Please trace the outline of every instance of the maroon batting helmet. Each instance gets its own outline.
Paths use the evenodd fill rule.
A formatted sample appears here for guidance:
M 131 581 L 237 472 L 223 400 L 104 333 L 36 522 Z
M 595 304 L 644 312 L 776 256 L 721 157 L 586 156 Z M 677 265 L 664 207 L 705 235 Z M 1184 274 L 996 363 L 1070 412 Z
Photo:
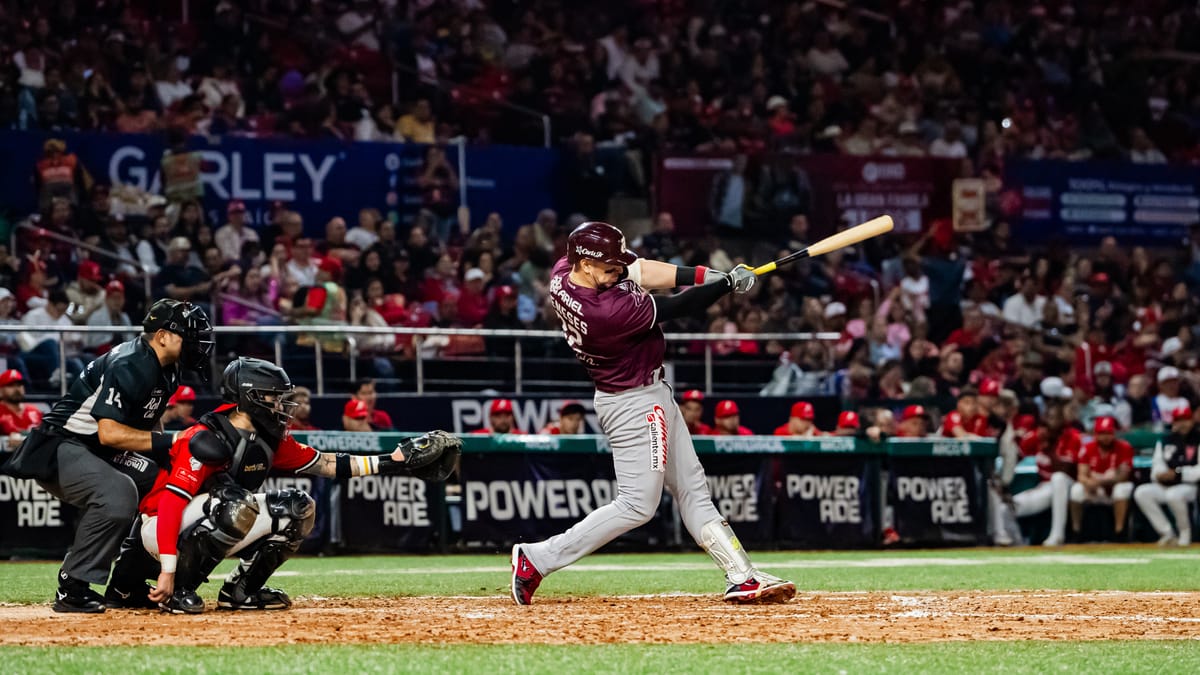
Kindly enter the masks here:
M 616 227 L 605 222 L 591 221 L 580 225 L 568 236 L 568 263 L 574 264 L 583 259 L 589 259 L 607 264 L 628 266 L 637 260 L 636 254 L 626 249 L 624 234 Z

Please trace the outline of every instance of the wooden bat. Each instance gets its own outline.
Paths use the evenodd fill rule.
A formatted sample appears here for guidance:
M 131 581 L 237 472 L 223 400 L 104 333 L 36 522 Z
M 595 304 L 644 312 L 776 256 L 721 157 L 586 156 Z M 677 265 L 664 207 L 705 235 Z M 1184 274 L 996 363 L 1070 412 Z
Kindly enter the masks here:
M 893 219 L 887 215 L 883 215 L 821 240 L 799 251 L 794 252 L 784 257 L 753 269 L 754 273 L 760 276 L 799 259 L 818 256 L 849 246 L 893 230 Z

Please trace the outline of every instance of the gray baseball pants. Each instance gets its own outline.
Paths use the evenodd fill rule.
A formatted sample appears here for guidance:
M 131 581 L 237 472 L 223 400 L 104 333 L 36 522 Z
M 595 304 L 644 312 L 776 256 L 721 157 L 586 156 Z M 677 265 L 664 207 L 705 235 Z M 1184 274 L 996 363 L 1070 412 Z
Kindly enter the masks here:
M 664 381 L 614 394 L 597 391 L 594 401 L 598 420 L 611 445 L 618 490 L 614 501 L 595 510 L 565 532 L 539 543 L 521 546 L 530 560 L 543 575 L 566 567 L 624 533 L 648 522 L 656 514 L 665 485 L 677 503 L 682 521 L 697 544 L 704 524 L 723 519 L 711 498 L 704 471 L 670 387 Z

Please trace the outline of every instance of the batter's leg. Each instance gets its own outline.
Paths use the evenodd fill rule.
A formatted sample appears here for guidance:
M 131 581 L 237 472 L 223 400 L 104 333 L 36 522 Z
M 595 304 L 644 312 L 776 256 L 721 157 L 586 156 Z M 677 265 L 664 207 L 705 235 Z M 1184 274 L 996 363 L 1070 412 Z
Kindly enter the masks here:
M 617 495 L 614 501 L 595 510 L 565 532 L 539 543 L 520 546 L 526 557 L 543 576 L 567 566 L 594 551 L 618 536 L 647 522 L 654 516 L 661 501 L 665 473 L 651 470 L 650 425 L 645 418 L 659 402 L 654 386 L 616 394 L 597 393 L 595 407 L 601 428 L 608 437 L 612 452 L 617 485 Z

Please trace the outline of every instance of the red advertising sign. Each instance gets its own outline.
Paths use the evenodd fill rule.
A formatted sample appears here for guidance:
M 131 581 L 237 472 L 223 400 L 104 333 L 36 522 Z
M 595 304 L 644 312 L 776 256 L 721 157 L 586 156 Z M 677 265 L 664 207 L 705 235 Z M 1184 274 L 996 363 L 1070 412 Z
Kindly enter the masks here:
M 892 215 L 897 232 L 921 232 L 936 218 L 950 218 L 952 210 L 951 183 L 958 175 L 961 165 L 959 160 L 923 158 L 864 157 L 834 155 L 799 156 L 795 160 L 797 169 L 806 173 L 812 189 L 812 207 L 809 215 L 814 236 L 832 234 L 842 220 L 855 225 L 883 214 Z M 709 198 L 715 176 L 733 165 L 730 157 L 675 155 L 660 158 L 656 180 L 656 210 L 672 212 L 680 234 L 696 235 L 712 224 L 709 212 Z M 758 177 L 758 165 L 752 162 L 748 175 L 752 183 Z M 788 223 L 766 223 L 767 229 L 783 231 Z

